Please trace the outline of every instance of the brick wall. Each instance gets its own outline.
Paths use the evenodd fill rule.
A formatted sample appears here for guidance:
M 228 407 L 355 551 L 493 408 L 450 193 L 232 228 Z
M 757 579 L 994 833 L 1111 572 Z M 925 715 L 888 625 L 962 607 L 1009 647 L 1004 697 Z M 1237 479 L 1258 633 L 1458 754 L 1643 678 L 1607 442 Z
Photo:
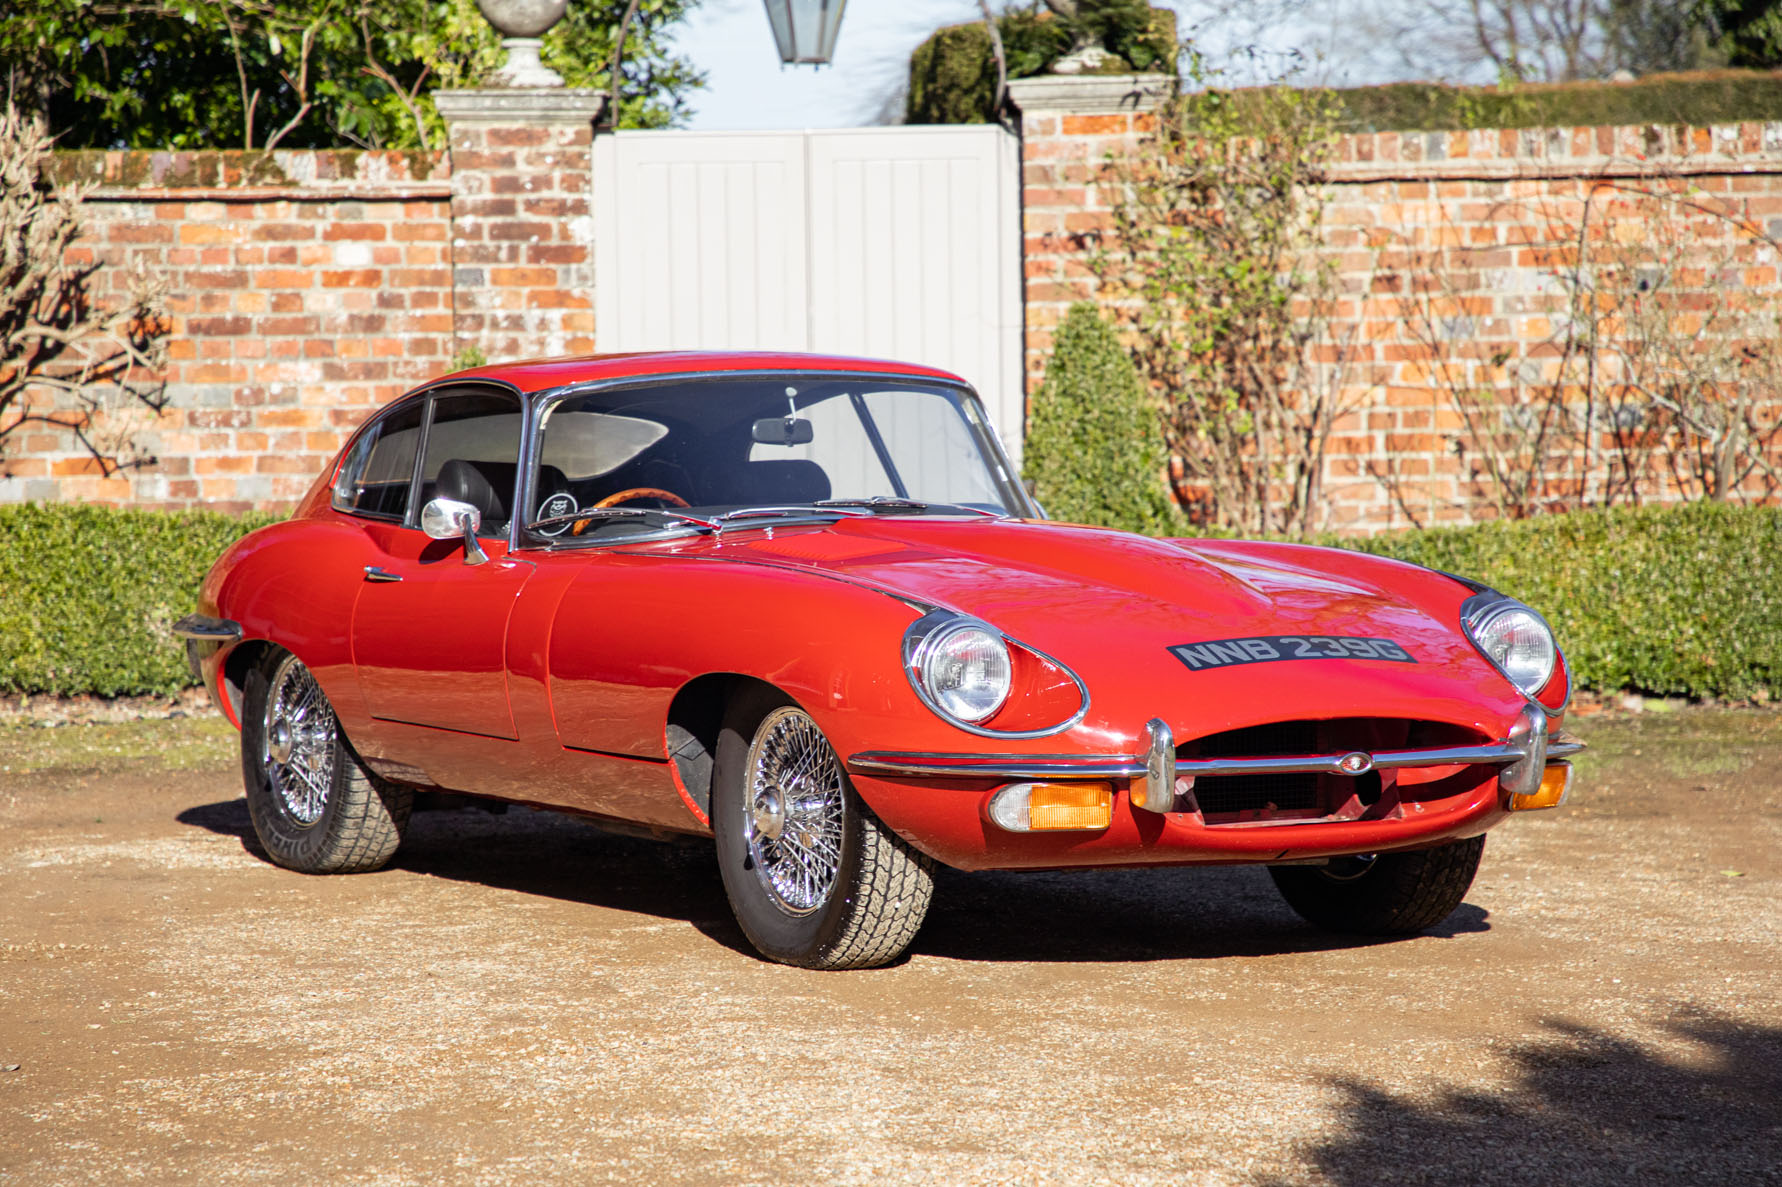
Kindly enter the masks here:
M 157 464 L 106 478 L 67 433 L 26 429 L 0 467 L 0 500 L 79 500 L 235 510 L 285 507 L 306 489 L 349 426 L 417 381 L 442 369 L 453 353 L 449 236 L 450 165 L 438 154 L 276 152 L 272 153 L 62 153 L 57 165 L 65 175 L 97 183 L 87 201 L 88 237 L 74 250 L 109 265 L 99 280 L 121 283 L 123 269 L 141 261 L 165 280 L 172 327 L 168 351 L 169 408 L 135 435 Z
M 60 179 L 90 182 L 87 236 L 73 248 L 73 259 L 103 262 L 97 281 L 101 295 L 124 284 L 125 270 L 141 262 L 165 281 L 170 316 L 168 406 L 157 419 L 136 412 L 125 423 L 155 464 L 106 477 L 68 432 L 32 427 L 14 434 L 0 463 L 0 502 L 73 500 L 229 511 L 289 508 L 368 413 L 428 378 L 447 372 L 459 351 L 474 344 L 495 360 L 592 351 L 593 341 L 589 153 L 599 98 L 586 92 L 463 92 L 438 98 L 451 130 L 452 152 L 70 152 L 56 155 Z
M 592 224 L 590 211 L 592 128 L 602 100 L 588 91 L 568 90 L 450 93 L 436 97 L 449 128 L 452 163 L 454 306 L 458 336 L 477 345 L 493 360 L 583 354 L 594 351 Z
M 59 156 L 60 172 L 97 183 L 88 205 L 92 233 L 75 252 L 124 267 L 142 261 L 167 279 L 172 320 L 168 411 L 137 434 L 158 465 L 104 479 L 66 433 L 24 431 L 0 466 L 0 501 L 76 499 L 159 507 L 286 508 L 366 413 L 446 367 L 471 344 L 500 359 L 594 350 L 590 156 L 598 96 L 559 90 L 438 97 L 450 128 L 451 153 L 72 153 Z M 1341 393 L 1352 409 L 1336 426 L 1325 483 L 1330 526 L 1357 531 L 1481 516 L 1476 459 L 1457 452 L 1457 419 L 1433 379 L 1428 351 L 1406 338 L 1399 305 L 1418 285 L 1422 253 L 1461 243 L 1476 249 L 1450 312 L 1481 347 L 1534 342 L 1552 321 L 1551 267 L 1530 210 L 1564 222 L 1605 184 L 1663 168 L 1703 200 L 1738 206 L 1773 236 L 1782 236 L 1782 124 L 1691 129 L 1589 128 L 1542 131 L 1356 135 L 1341 140 L 1332 169 L 1325 242 L 1349 289 L 1336 329 L 1354 348 Z M 1097 290 L 1086 256 L 1093 235 L 1109 225 L 1103 162 L 1144 135 L 1159 79 L 1091 77 L 1018 80 L 1013 89 L 1022 109 L 1028 390 L 1042 379 L 1053 330 L 1069 303 Z M 1782 296 L 1774 250 L 1714 242 L 1729 224 L 1698 219 L 1686 227 L 1729 265 L 1693 280 L 1704 303 L 1732 290 L 1767 301 Z
M 1437 374 L 1434 351 L 1407 326 L 1406 302 L 1432 311 L 1478 360 L 1508 350 L 1550 379 L 1557 365 L 1543 345 L 1564 302 L 1556 296 L 1554 242 L 1582 223 L 1589 200 L 1594 243 L 1637 244 L 1648 213 L 1626 191 L 1654 187 L 1681 195 L 1675 222 L 1698 275 L 1675 277 L 1705 309 L 1727 307 L 1730 293 L 1750 307 L 1775 307 L 1782 296 L 1775 248 L 1707 210 L 1748 217 L 1754 229 L 1782 238 L 1782 124 L 1743 124 L 1702 128 L 1576 128 L 1544 130 L 1358 134 L 1340 138 L 1329 174 L 1324 241 L 1345 288 L 1331 329 L 1348 351 L 1337 394 L 1349 410 L 1337 423 L 1324 473 L 1328 527 L 1361 532 L 1489 517 L 1481 457 L 1466 452 L 1461 419 Z M 1095 295 L 1099 286 L 1087 262 L 1095 234 L 1111 228 L 1105 163 L 1137 145 L 1152 125 L 1157 80 L 1045 80 L 1022 101 L 1027 305 L 1026 369 L 1030 394 L 1042 379 L 1055 328 L 1071 302 Z M 1603 451 L 1587 477 L 1582 456 L 1549 458 L 1561 494 L 1588 480 L 1602 493 Z M 1678 496 L 1675 482 L 1655 473 L 1650 493 L 1661 500 Z M 1450 286 L 1434 295 L 1425 289 L 1439 264 Z M 1505 390 L 1503 375 L 1478 374 Z

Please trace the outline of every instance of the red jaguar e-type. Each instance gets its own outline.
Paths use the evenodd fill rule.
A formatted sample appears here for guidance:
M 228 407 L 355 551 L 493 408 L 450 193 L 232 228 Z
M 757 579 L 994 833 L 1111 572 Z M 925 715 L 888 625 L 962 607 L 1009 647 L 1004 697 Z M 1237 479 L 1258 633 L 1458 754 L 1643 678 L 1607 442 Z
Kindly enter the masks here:
M 1577 743 L 1557 734 L 1570 680 L 1547 623 L 1531 608 L 1462 578 L 1346 551 L 1274 543 L 1158 539 L 1046 521 L 1022 487 L 972 390 L 956 376 L 916 365 L 802 355 L 661 353 L 494 365 L 437 379 L 389 405 L 359 430 L 288 519 L 232 545 L 204 580 L 198 612 L 176 626 L 215 701 L 240 730 L 247 800 L 258 837 L 275 862 L 306 872 L 370 871 L 395 854 L 417 790 L 445 791 L 566 810 L 629 828 L 710 836 L 739 925 L 766 957 L 816 968 L 866 967 L 894 959 L 912 942 L 930 902 L 935 861 L 967 870 L 1261 862 L 1300 915 L 1333 930 L 1405 934 L 1435 925 L 1463 900 L 1489 829 L 1512 812 L 1561 802 Z

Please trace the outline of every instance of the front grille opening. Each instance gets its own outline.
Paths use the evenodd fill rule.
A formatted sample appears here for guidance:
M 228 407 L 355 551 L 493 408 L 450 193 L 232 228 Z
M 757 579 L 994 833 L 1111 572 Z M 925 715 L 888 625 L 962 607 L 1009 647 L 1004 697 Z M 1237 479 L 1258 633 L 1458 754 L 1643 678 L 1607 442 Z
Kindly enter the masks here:
M 1490 740 L 1473 730 L 1446 723 L 1390 718 L 1341 718 L 1276 722 L 1222 732 L 1186 742 L 1178 748 L 1178 759 L 1225 757 L 1282 757 L 1470 745 Z M 1320 773 L 1270 773 L 1197 777 L 1192 794 L 1208 824 L 1253 819 L 1318 819 L 1340 811 L 1353 796 L 1365 810 L 1375 808 L 1386 794 L 1387 783 L 1379 771 L 1370 771 L 1358 777 Z
M 1271 757 L 1400 749 L 1414 749 L 1481 744 L 1492 740 L 1468 727 L 1439 722 L 1385 718 L 1357 717 L 1275 722 L 1217 733 L 1183 743 L 1178 749 L 1179 757 Z
M 1268 810 L 1287 811 L 1306 811 L 1320 809 L 1320 776 L 1316 774 L 1272 774 L 1202 777 L 1195 780 L 1194 793 L 1203 814 L 1211 816 Z

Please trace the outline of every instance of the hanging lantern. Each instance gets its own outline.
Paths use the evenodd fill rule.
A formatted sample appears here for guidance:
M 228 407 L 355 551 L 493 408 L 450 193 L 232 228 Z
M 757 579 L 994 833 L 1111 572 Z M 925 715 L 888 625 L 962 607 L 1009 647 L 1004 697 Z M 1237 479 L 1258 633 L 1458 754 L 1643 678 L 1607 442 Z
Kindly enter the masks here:
M 829 63 L 833 54 L 846 0 L 765 0 L 767 12 L 782 63 L 820 65 Z

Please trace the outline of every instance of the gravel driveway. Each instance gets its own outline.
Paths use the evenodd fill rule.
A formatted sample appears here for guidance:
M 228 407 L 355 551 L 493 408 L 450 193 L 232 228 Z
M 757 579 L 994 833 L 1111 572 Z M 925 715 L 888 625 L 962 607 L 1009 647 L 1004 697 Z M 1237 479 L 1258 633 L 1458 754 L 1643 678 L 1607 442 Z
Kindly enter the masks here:
M 933 914 L 906 962 L 875 972 L 813 973 L 764 963 L 748 954 L 703 852 L 613 837 L 575 820 L 525 811 L 421 814 L 394 868 L 372 875 L 316 879 L 273 868 L 256 853 L 225 727 L 214 719 L 0 731 L 0 1069 L 0 1183 L 890 1183 L 1782 1183 L 1782 713 L 1700 709 L 1574 721 L 1594 747 L 1569 806 L 1494 831 L 1470 898 L 1436 935 L 1376 944 L 1330 937 L 1300 924 L 1256 868 L 942 877 Z

